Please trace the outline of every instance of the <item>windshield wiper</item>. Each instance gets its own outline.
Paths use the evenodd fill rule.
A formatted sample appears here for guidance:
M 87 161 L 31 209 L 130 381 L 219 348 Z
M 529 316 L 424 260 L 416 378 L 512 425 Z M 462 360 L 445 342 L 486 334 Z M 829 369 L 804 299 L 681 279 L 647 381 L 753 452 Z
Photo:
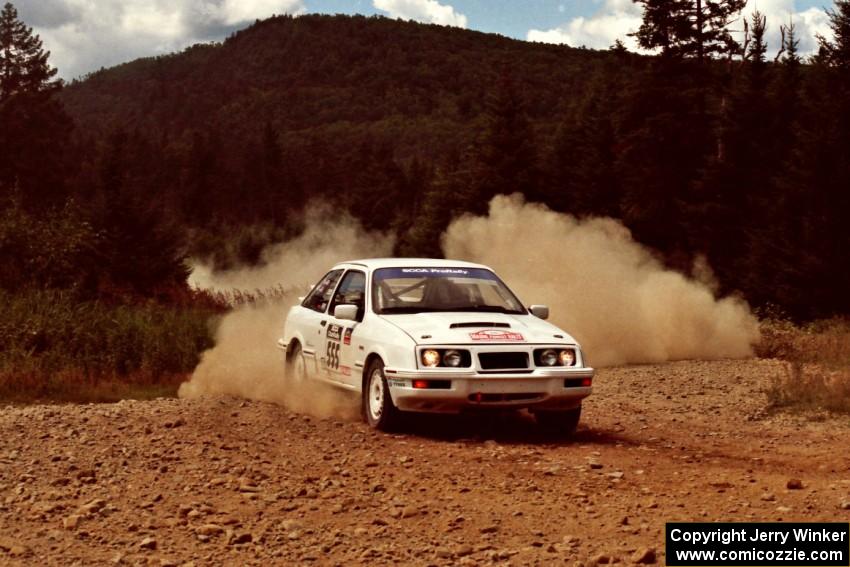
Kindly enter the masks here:
M 380 310 L 379 314 L 411 314 L 429 311 L 429 309 L 420 307 L 412 307 L 408 306 L 406 307 L 386 307 Z
M 453 310 L 460 311 L 487 312 L 491 312 L 507 314 L 523 314 L 523 312 L 518 310 L 510 309 L 501 306 L 483 305 L 477 305 Z
M 499 306 L 494 306 L 484 305 L 478 306 L 473 305 L 469 306 L 463 306 L 442 308 L 432 307 L 414 307 L 410 306 L 388 307 L 382 309 L 379 314 L 408 314 L 434 312 L 491 312 L 507 314 L 525 314 L 522 311 L 509 309 Z

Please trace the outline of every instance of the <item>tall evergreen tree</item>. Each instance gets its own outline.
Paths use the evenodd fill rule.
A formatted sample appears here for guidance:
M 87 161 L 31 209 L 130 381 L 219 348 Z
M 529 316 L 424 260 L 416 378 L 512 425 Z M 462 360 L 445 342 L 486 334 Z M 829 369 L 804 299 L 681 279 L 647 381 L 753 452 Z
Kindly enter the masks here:
M 61 88 L 61 82 L 53 79 L 58 71 L 49 65 L 48 60 L 50 53 L 45 51 L 39 36 L 32 33 L 32 29 L 18 19 L 17 9 L 10 3 L 6 3 L 0 13 L 0 104 L 18 94 L 51 93 Z
M 772 129 L 777 151 L 773 156 L 774 160 L 784 164 L 788 155 L 795 146 L 796 134 L 801 103 L 800 98 L 800 91 L 802 84 L 801 67 L 802 63 L 799 53 L 799 41 L 796 34 L 796 27 L 792 21 L 787 25 L 781 26 L 782 45 L 776 59 L 779 64 L 776 70 L 775 78 L 770 87 L 770 97 L 773 102 L 773 124 Z
M 102 235 L 97 248 L 100 262 L 98 290 L 103 297 L 113 295 L 122 300 L 126 295 L 147 297 L 166 296 L 171 292 L 184 290 L 189 273 L 180 232 L 169 218 L 164 215 L 160 204 L 150 200 L 133 174 L 133 164 L 140 161 L 139 154 L 144 153 L 145 141 L 142 137 L 129 135 L 122 128 L 112 133 L 101 167 L 100 199 L 94 211 L 95 226 Z
M 44 51 L 40 38 L 18 18 L 18 14 L 12 3 L 7 3 L 0 12 L 0 124 L 4 125 L 0 131 L 0 195 L 15 193 L 26 208 L 33 209 L 61 205 L 65 196 L 63 187 L 66 173 L 66 150 L 71 123 L 61 106 L 53 96 L 61 87 L 61 82 L 53 79 L 58 71 L 48 64 L 49 52 Z
M 850 71 L 850 0 L 835 0 L 835 6 L 833 10 L 828 10 L 829 24 L 833 34 L 833 39 L 828 39 L 822 36 L 818 36 L 819 45 L 824 58 L 829 65 Z
M 754 204 L 748 220 L 747 250 L 736 276 L 740 283 L 739 287 L 752 304 L 782 306 L 797 317 L 803 315 L 803 303 L 794 298 L 794 288 L 803 282 L 807 252 L 800 244 L 800 237 L 803 233 L 801 219 L 805 216 L 806 204 L 805 192 L 791 173 L 797 167 L 793 164 L 798 143 L 800 111 L 801 63 L 795 24 L 791 21 L 781 27 L 781 46 L 775 59 L 774 77 L 768 88 L 767 101 L 770 119 L 765 121 L 759 114 L 758 130 L 762 135 L 754 143 L 761 143 L 769 150 L 758 165 L 767 181 L 767 186 Z M 758 83 L 750 80 L 750 86 Z
M 755 88 L 762 88 L 767 64 L 766 59 L 767 46 L 765 37 L 766 31 L 766 17 L 757 10 L 752 14 L 751 21 L 751 38 L 744 57 L 749 61 L 748 72 L 749 79 L 751 83 L 762 83 Z
M 703 251 L 724 285 L 724 291 L 742 288 L 750 271 L 747 262 L 752 235 L 762 228 L 763 215 L 757 214 L 759 208 L 774 204 L 768 199 L 773 171 L 770 165 L 771 155 L 777 145 L 772 132 L 771 109 L 767 99 L 766 17 L 757 11 L 751 17 L 750 34 L 740 72 L 732 76 L 732 87 L 723 93 L 723 102 L 719 119 L 718 152 L 709 159 L 704 174 L 697 184 L 689 210 L 690 235 L 693 249 Z
M 502 72 L 485 102 L 485 129 L 476 152 L 475 165 L 479 181 L 467 200 L 468 209 L 483 213 L 492 197 L 499 194 L 522 193 L 532 200 L 539 199 L 538 170 L 536 150 L 533 133 L 525 111 L 524 102 L 517 83 L 507 72 Z
M 821 50 L 802 78 L 793 30 L 786 29 L 785 51 L 777 84 L 781 116 L 791 121 L 785 129 L 791 148 L 780 163 L 784 164 L 776 179 L 776 206 L 761 213 L 775 227 L 760 238 L 756 250 L 763 252 L 752 259 L 763 286 L 769 282 L 769 300 L 780 305 L 796 318 L 807 319 L 850 312 L 850 299 L 846 291 L 850 286 L 850 264 L 846 260 L 850 241 L 845 220 L 850 214 L 850 194 L 845 183 L 850 174 L 850 63 L 842 60 L 843 46 L 850 45 L 850 2 L 836 2 L 836 11 L 829 13 L 834 40 L 821 39 Z
M 837 0 L 829 16 L 832 39 L 820 38 L 821 54 L 811 71 L 806 90 L 807 110 L 801 128 L 799 148 L 795 161 L 798 165 L 791 177 L 795 185 L 803 188 L 800 214 L 805 223 L 800 241 L 806 243 L 809 266 L 806 275 L 807 285 L 796 287 L 801 291 L 807 287 L 818 290 L 814 315 L 825 315 L 831 311 L 850 312 L 850 264 L 847 260 L 847 251 L 850 247 L 850 234 L 846 226 L 846 219 L 850 217 L 850 191 L 846 182 L 850 177 L 850 0 Z
M 633 34 L 641 47 L 652 50 L 660 49 L 663 55 L 675 58 L 695 58 L 700 61 L 706 58 L 727 55 L 737 50 L 737 44 L 729 31 L 728 27 L 746 5 L 746 0 L 633 0 L 643 6 L 643 21 L 638 31 Z
M 619 90 L 624 87 L 617 79 L 606 74 L 596 78 L 581 103 L 577 105 L 573 114 L 564 118 L 555 139 L 545 167 L 547 189 L 544 200 L 553 209 L 577 215 L 595 215 L 620 217 L 620 181 L 615 169 L 615 156 L 616 135 L 614 123 L 620 102 Z

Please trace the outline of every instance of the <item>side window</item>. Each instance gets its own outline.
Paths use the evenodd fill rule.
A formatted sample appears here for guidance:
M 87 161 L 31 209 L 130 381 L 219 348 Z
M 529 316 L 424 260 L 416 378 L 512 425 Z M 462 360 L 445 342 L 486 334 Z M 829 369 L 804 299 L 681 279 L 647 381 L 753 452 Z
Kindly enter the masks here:
M 343 304 L 350 304 L 358 306 L 358 321 L 362 320 L 365 307 L 365 273 L 354 270 L 349 270 L 345 275 L 337 290 L 332 302 L 330 309 L 331 315 L 336 305 Z
M 301 306 L 320 312 L 324 312 L 328 306 L 336 284 L 344 270 L 333 270 L 324 276 L 303 301 Z

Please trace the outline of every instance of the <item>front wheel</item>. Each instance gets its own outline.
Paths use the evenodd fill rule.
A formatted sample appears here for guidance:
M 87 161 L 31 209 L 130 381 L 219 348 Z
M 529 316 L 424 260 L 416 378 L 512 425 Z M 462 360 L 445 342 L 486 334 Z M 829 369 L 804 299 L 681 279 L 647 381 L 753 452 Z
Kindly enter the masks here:
M 384 431 L 390 431 L 397 427 L 400 417 L 400 411 L 393 405 L 384 371 L 384 363 L 379 359 L 374 359 L 368 366 L 362 393 L 362 412 L 367 423 L 373 428 Z
M 286 381 L 293 385 L 303 385 L 307 375 L 306 366 L 306 362 L 300 344 L 296 343 L 287 355 L 286 362 Z
M 580 421 L 581 411 L 581 406 L 569 410 L 551 411 L 540 411 L 535 413 L 537 424 L 550 433 L 566 436 L 570 436 L 574 434 Z

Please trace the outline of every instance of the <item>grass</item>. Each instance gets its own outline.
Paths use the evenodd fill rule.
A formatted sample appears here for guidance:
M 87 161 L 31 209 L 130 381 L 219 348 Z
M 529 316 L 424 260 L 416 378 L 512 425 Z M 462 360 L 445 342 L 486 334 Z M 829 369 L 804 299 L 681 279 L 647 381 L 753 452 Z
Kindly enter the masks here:
M 232 290 L 207 290 L 197 291 L 203 296 L 205 300 L 213 304 L 233 308 L 249 304 L 275 303 L 290 298 L 294 294 L 291 288 L 285 288 L 281 286 L 271 288 L 250 290 L 230 289 Z
M 850 319 L 833 319 L 797 326 L 785 320 L 770 320 L 762 323 L 762 340 L 756 351 L 760 357 L 780 359 L 786 361 L 786 372 L 773 378 L 767 392 L 770 406 L 776 408 L 823 409 L 835 412 L 850 413 Z
M 168 306 L 153 302 L 117 305 L 98 301 L 80 302 L 68 294 L 58 291 L 35 290 L 16 294 L 0 292 L 0 307 L 4 315 L 0 321 L 0 400 L 15 401 L 51 400 L 68 401 L 113 401 L 127 397 L 146 398 L 175 394 L 180 383 L 196 367 L 202 352 L 212 346 L 215 322 L 224 307 L 214 298 L 205 297 L 198 301 Z
M 188 374 L 173 375 L 150 378 L 139 375 L 129 375 L 121 377 L 111 377 L 92 380 L 75 372 L 64 372 L 49 376 L 28 374 L 18 372 L 0 376 L 0 401 L 10 403 L 113 403 L 125 399 L 147 400 L 165 397 L 176 397 L 180 384 L 187 378 Z

